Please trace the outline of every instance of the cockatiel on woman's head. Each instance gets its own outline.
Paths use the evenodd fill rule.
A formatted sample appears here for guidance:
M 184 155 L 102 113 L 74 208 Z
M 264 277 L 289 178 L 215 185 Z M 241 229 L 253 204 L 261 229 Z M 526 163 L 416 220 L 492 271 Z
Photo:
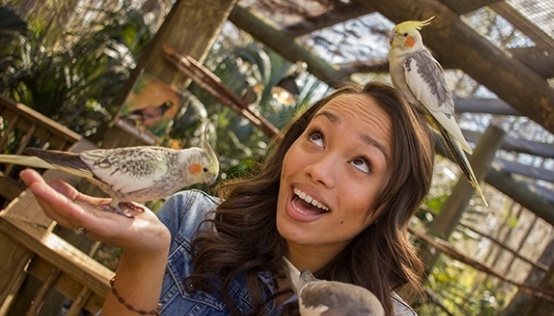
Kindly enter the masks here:
M 454 117 L 454 103 L 451 92 L 448 87 L 445 79 L 443 69 L 424 45 L 419 30 L 429 24 L 433 17 L 423 21 L 408 21 L 397 24 L 393 29 L 393 33 L 390 39 L 390 51 L 388 56 L 390 68 L 390 73 L 393 85 L 402 93 L 409 103 L 422 113 L 431 126 L 441 134 L 454 158 L 468 180 L 473 186 L 486 204 L 487 203 L 480 186 L 467 157 L 464 152 L 471 154 L 472 150 L 466 141 Z

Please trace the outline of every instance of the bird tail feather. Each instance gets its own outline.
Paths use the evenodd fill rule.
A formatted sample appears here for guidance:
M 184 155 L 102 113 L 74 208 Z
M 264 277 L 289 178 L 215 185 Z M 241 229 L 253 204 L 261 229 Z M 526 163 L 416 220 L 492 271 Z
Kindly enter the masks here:
M 459 165 L 467 179 L 474 188 L 487 207 L 488 204 L 481 189 L 479 182 L 475 175 L 471 165 L 459 141 L 455 138 L 451 138 L 445 141 L 449 150 L 457 164 Z M 442 135 L 445 136 L 444 132 Z
M 35 156 L 44 161 L 52 166 L 52 168 L 58 169 L 71 174 L 86 178 L 92 178 L 93 176 L 90 170 L 84 161 L 80 158 L 78 154 L 70 152 L 57 151 L 51 150 L 45 150 L 37 148 L 27 148 L 23 151 L 26 153 Z
M 37 157 L 32 156 L 12 155 L 0 155 L 0 163 L 20 165 L 23 166 L 35 168 L 54 169 L 55 167 L 51 164 Z

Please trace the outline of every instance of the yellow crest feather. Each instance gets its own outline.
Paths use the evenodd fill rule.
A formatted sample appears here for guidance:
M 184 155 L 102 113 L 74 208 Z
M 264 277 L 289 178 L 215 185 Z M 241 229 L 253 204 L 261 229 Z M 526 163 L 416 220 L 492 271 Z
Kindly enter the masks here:
M 433 16 L 424 21 L 408 21 L 402 22 L 398 24 L 394 27 L 394 30 L 403 29 L 414 29 L 421 30 L 421 28 L 430 24 L 430 21 L 436 16 Z

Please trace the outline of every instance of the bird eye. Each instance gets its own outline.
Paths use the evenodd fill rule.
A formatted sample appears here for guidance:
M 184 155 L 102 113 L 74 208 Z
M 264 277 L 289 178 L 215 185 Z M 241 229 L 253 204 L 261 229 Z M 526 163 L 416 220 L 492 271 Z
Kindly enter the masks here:
M 203 168 L 204 173 L 205 172 L 208 172 L 208 168 Z
M 406 33 L 403 34 L 404 37 L 407 37 L 408 35 L 407 31 Z

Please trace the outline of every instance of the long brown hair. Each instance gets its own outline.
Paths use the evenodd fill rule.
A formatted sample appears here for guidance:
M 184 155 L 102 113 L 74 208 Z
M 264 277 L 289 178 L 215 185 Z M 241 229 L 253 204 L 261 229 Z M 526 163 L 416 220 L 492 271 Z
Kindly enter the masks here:
M 293 143 L 304 131 L 318 110 L 336 96 L 343 94 L 364 94 L 370 96 L 388 113 L 392 122 L 393 136 L 392 175 L 383 192 L 374 203 L 374 209 L 383 208 L 377 223 L 370 226 L 353 239 L 347 247 L 333 260 L 314 274 L 319 278 L 353 283 L 371 290 L 382 302 L 387 315 L 392 314 L 391 290 L 410 284 L 415 290 L 421 290 L 421 279 L 423 266 L 407 236 L 407 225 L 428 192 L 431 182 L 434 157 L 434 148 L 428 128 L 400 94 L 391 86 L 377 82 L 371 82 L 363 86 L 350 84 L 321 99 L 308 109 L 287 128 L 283 138 L 272 146 L 272 152 L 258 170 L 249 177 L 223 183 L 219 188 L 219 193 L 225 200 L 215 211 L 213 219 L 208 220 L 214 228 L 199 235 L 193 242 L 194 272 L 189 278 L 198 288 L 220 294 L 233 315 L 238 313 L 227 290 L 231 280 L 241 274 L 245 274 L 252 303 L 261 311 L 264 301 L 260 291 L 264 286 L 258 278 L 257 272 L 269 270 L 272 274 L 281 275 L 282 256 L 286 253 L 286 242 L 278 233 L 276 227 L 276 209 L 283 158 Z

